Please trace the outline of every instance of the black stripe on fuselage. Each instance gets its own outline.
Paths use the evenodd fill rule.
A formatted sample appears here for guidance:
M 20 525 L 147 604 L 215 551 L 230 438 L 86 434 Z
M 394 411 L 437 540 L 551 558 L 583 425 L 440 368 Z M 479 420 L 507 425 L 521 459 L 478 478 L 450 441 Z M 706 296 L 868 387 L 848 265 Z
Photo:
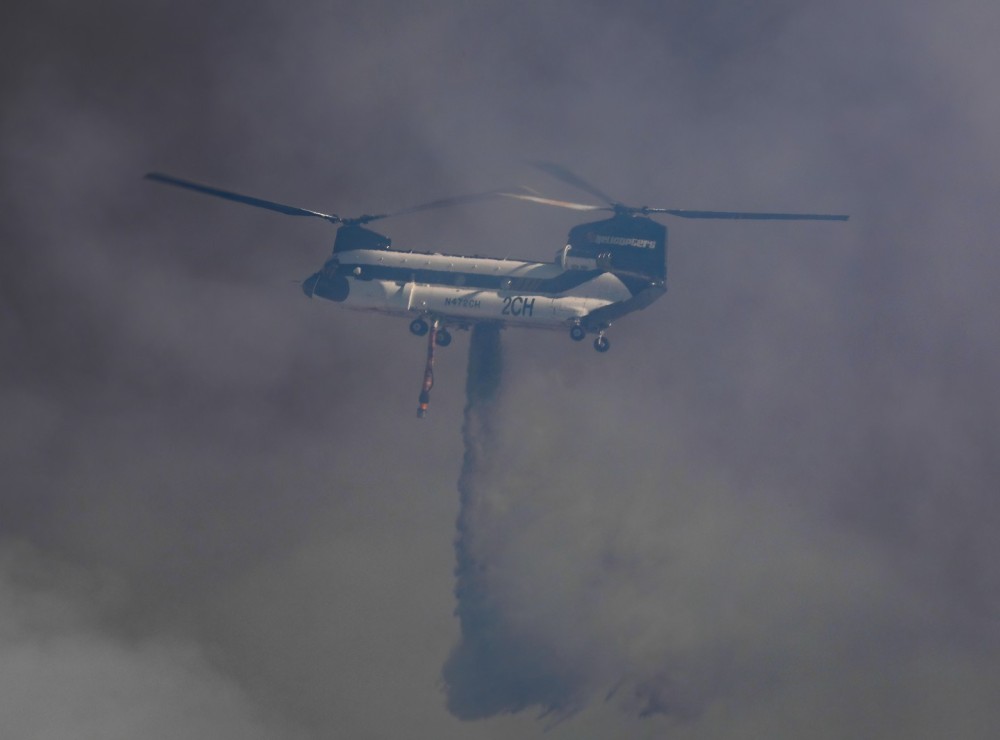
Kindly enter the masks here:
M 435 284 L 466 288 L 509 291 L 517 293 L 535 293 L 558 294 L 571 290 L 598 277 L 603 272 L 598 270 L 581 270 L 565 271 L 551 278 L 522 277 L 514 275 L 499 275 L 454 271 L 418 269 L 377 264 L 341 264 L 335 273 L 363 280 L 383 280 L 401 283 L 412 282 L 424 284 Z M 360 267 L 360 275 L 354 272 Z

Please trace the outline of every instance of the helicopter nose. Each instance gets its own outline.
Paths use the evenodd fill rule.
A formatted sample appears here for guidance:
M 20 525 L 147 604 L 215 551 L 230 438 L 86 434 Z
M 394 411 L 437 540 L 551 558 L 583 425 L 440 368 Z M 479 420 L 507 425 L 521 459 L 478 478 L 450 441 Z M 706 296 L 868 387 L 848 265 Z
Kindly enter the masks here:
M 306 296 L 311 298 L 314 294 L 317 283 L 320 278 L 320 273 L 317 272 L 312 275 L 302 282 L 302 289 Z
M 348 280 L 342 275 L 328 276 L 321 271 L 312 275 L 301 283 L 303 291 L 309 297 L 316 296 L 341 303 L 346 300 L 350 291 Z

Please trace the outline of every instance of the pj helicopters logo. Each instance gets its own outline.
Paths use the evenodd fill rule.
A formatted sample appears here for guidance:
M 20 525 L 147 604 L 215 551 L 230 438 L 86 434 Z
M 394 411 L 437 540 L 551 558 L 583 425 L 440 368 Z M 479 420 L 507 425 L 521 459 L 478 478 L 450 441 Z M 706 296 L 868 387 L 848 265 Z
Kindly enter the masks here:
M 651 240 L 627 237 L 588 234 L 588 240 L 599 245 L 608 245 L 650 249 L 656 249 L 656 242 Z

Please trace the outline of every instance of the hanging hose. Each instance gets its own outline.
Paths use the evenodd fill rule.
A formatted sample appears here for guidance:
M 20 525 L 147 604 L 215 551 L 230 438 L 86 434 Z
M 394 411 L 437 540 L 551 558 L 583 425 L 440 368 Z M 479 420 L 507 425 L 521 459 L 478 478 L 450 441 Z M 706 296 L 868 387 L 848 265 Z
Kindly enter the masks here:
M 433 371 L 434 355 L 434 350 L 437 338 L 439 322 L 435 320 L 430 323 L 430 328 L 427 335 L 428 340 L 427 357 L 424 377 L 421 391 L 419 397 L 417 413 L 417 418 L 423 418 L 426 414 L 428 409 L 430 397 L 430 392 L 433 387 L 434 381 Z

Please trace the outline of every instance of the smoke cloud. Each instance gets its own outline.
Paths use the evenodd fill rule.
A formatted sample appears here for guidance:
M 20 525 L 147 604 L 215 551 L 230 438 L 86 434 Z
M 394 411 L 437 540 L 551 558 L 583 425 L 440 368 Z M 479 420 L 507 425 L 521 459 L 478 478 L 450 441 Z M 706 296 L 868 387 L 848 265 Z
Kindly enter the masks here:
M 0 732 L 112 736 L 118 718 L 139 734 L 235 736 L 504 738 L 993 737 L 1000 720 L 1000 549 L 1000 408 L 999 257 L 1000 111 L 995 92 L 1000 6 L 975 0 L 724 3 L 699 0 L 464 3 L 319 2 L 12 0 L 0 25 L 0 459 L 0 665 L 5 697 Z M 558 334 L 505 331 L 502 389 L 473 403 L 469 429 L 482 444 L 461 477 L 471 497 L 457 503 L 465 332 L 437 356 L 433 413 L 421 423 L 411 417 L 424 354 L 403 323 L 307 300 L 296 285 L 328 257 L 334 233 L 318 219 L 293 219 L 142 182 L 153 169 L 328 213 L 382 213 L 443 197 L 522 183 L 554 198 L 587 199 L 520 163 L 537 159 L 563 163 L 624 203 L 681 208 L 850 212 L 849 224 L 697 223 L 670 219 L 668 294 L 612 327 L 605 357 Z M 501 201 L 378 222 L 400 249 L 549 260 L 578 220 L 572 213 Z M 565 719 L 550 730 L 536 712 Z M 454 550 L 456 505 L 464 516 Z
M 661 409 L 669 414 L 669 399 L 652 397 L 643 409 L 618 389 L 582 402 L 570 394 L 549 392 L 550 406 L 542 411 L 530 405 L 545 383 L 560 384 L 556 373 L 498 394 L 499 346 L 492 326 L 472 336 L 464 434 L 466 453 L 459 485 L 461 509 L 458 521 L 456 587 L 462 638 L 444 667 L 449 710 L 461 719 L 477 719 L 530 708 L 563 719 L 602 700 L 635 717 L 663 716 L 693 724 L 716 703 L 771 702 L 797 677 L 861 658 L 836 652 L 874 650 L 881 660 L 889 643 L 895 656 L 876 669 L 903 682 L 918 645 L 927 645 L 926 603 L 902 583 L 875 544 L 847 531 L 834 531 L 821 519 L 771 493 L 749 498 L 721 479 L 694 477 L 681 441 L 631 437 L 627 448 L 620 444 L 620 427 L 602 420 L 629 418 L 644 428 Z M 622 483 L 622 470 L 643 470 L 643 478 Z M 615 462 L 594 467 L 585 462 L 607 457 Z
M 279 730 L 291 738 L 288 730 L 268 723 L 239 686 L 216 670 L 199 645 L 188 640 L 165 637 L 122 640 L 102 627 L 101 612 L 123 598 L 123 585 L 113 577 L 102 576 L 51 561 L 26 545 L 6 541 L 0 551 L 0 649 L 0 715 L 5 734 L 13 738 L 165 738 L 264 738 Z

